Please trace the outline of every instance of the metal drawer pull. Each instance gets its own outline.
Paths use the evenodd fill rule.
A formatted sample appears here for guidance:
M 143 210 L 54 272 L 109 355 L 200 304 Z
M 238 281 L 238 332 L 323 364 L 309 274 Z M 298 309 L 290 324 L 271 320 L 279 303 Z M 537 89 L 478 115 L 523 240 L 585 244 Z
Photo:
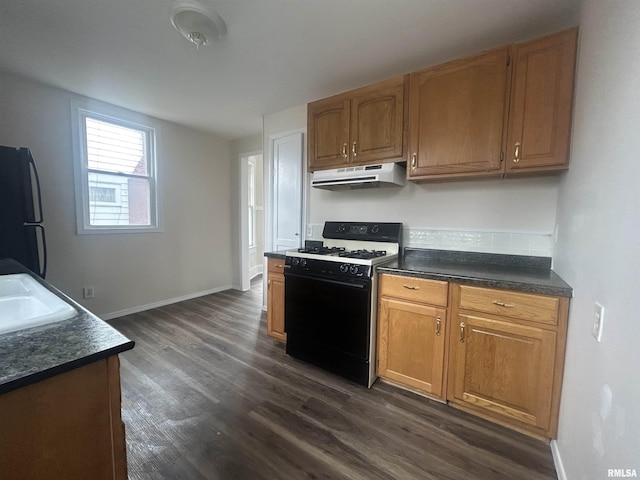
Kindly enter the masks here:
M 417 159 L 417 155 L 415 152 L 412 156 L 411 164 L 412 168 L 416 168 Z
M 356 142 L 353 142 L 352 149 L 352 153 L 354 158 L 355 157 L 357 156 L 356 147 Z
M 439 315 L 436 319 L 436 336 L 440 336 L 441 334 L 441 318 Z
M 412 290 L 418 290 L 419 288 L 419 286 L 405 285 L 407 284 L 403 285 L 404 288 Z
M 465 337 L 465 326 L 466 326 L 464 322 L 461 322 L 460 325 L 460 334 L 459 341 L 462 343 L 464 343 Z
M 516 306 L 513 304 L 508 304 L 503 302 L 497 301 L 494 300 L 493 303 L 494 304 L 498 306 L 499 306 L 507 308 L 512 308 Z
M 347 143 L 344 143 L 343 145 L 342 152 L 342 156 L 345 158 L 347 158 Z

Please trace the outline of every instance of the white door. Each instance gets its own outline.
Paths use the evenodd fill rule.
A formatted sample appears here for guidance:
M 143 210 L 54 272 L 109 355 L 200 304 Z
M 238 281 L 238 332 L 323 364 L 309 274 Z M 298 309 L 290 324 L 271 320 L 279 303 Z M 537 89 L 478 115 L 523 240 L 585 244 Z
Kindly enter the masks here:
M 303 208 L 303 183 L 304 179 L 303 134 L 299 132 L 273 139 L 273 193 L 272 250 L 288 250 L 300 247 L 302 242 Z

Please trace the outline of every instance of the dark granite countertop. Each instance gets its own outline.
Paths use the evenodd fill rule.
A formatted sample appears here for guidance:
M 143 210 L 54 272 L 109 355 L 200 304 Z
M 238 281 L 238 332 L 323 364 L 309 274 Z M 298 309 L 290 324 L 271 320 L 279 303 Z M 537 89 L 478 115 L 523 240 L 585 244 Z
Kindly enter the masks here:
M 19 273 L 29 273 L 49 290 L 73 306 L 79 313 L 70 319 L 32 328 L 0 334 L 0 394 L 31 384 L 73 369 L 133 348 L 134 343 L 105 322 L 13 260 L 0 258 L 0 275 Z
M 285 259 L 286 253 L 287 250 L 280 250 L 278 251 L 264 252 L 264 256 L 269 258 L 284 259 Z
M 552 259 L 545 257 L 537 257 L 437 250 L 405 248 L 402 258 L 378 268 L 378 272 L 396 274 L 489 287 L 566 297 L 572 297 L 572 288 L 550 268 Z

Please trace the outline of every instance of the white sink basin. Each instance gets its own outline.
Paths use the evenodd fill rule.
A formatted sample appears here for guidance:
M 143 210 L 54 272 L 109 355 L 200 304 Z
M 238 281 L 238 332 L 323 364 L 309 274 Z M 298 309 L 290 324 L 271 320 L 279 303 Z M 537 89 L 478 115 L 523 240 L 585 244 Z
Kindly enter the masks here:
M 28 274 L 14 274 L 10 275 L 0 275 L 0 334 L 69 319 L 77 314 L 76 309 L 44 287 Z

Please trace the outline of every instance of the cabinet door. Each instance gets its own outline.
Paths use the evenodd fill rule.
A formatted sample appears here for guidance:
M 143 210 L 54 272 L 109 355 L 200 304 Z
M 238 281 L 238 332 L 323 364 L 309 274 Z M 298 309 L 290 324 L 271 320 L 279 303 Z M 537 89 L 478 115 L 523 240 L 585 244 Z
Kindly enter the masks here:
M 405 77 L 401 77 L 359 90 L 353 97 L 351 106 L 350 149 L 351 161 L 355 164 L 366 164 L 392 160 L 403 160 L 406 146 L 405 123 L 405 83 Z
M 568 165 L 568 160 L 576 52 L 577 28 L 515 46 L 512 79 L 511 105 L 506 157 L 506 173 L 515 173 L 523 171 L 566 169 Z
M 446 324 L 446 310 L 415 303 L 382 297 L 380 303 L 378 326 L 378 375 L 443 399 L 444 355 Z
M 505 112 L 508 48 L 502 47 L 473 57 L 451 62 L 412 74 L 410 80 L 410 125 L 408 179 L 425 179 L 441 176 L 501 174 L 501 156 Z
M 125 433 L 121 417 L 119 365 L 117 355 L 69 371 L 13 391 L 0 395 L 0 449 L 2 457 L 0 461 L 0 479 L 29 479 L 50 480 L 73 479 L 112 480 L 127 480 Z
M 286 335 L 284 331 L 284 298 L 285 294 L 284 285 L 284 275 L 280 274 L 276 274 L 268 273 L 267 296 L 267 334 L 276 339 L 282 341 L 286 341 Z
M 466 404 L 486 413 L 547 431 L 550 426 L 551 407 L 556 345 L 556 332 L 548 330 L 464 314 L 457 314 L 450 340 L 451 365 L 450 369 L 449 400 L 458 403 Z
M 335 98 L 333 97 L 308 104 L 308 156 L 309 170 L 334 168 L 348 163 L 350 159 L 349 154 L 349 133 L 350 101 L 344 97 Z

